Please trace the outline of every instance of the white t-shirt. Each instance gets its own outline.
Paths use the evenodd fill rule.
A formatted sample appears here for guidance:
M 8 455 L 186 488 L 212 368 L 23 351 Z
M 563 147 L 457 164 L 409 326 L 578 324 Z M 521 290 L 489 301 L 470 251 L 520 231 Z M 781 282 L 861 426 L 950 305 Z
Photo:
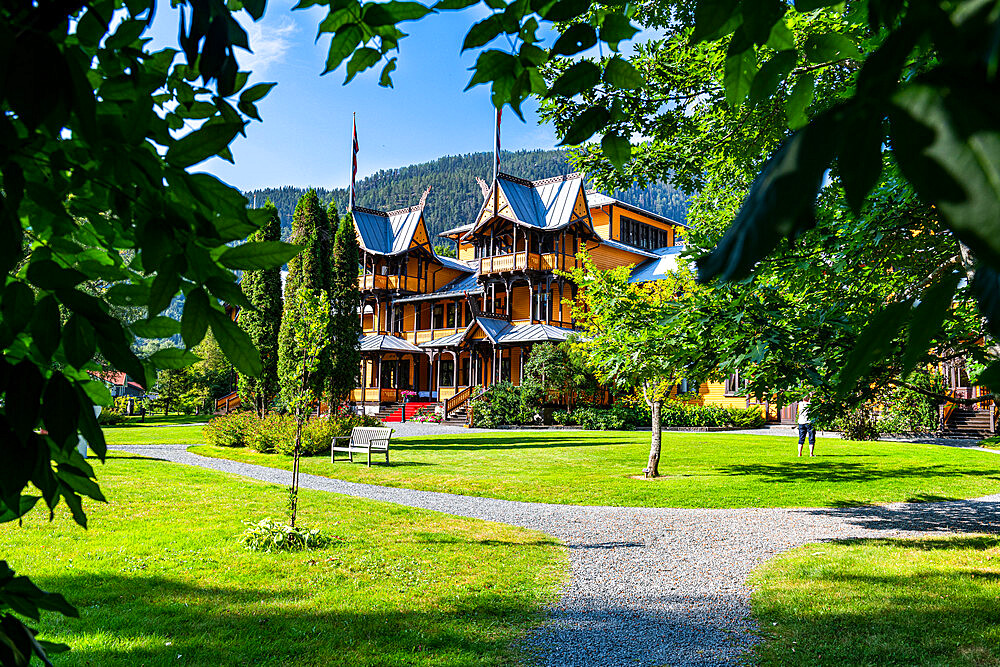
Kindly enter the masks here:
M 806 424 L 810 423 L 809 414 L 809 401 L 801 401 L 798 406 L 798 415 L 797 424 Z

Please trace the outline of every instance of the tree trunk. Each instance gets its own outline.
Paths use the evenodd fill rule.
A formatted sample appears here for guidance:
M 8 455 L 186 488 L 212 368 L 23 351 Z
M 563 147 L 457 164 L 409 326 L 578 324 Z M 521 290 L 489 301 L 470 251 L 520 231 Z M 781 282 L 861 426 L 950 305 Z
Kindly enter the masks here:
M 300 449 L 302 428 L 301 408 L 296 416 L 297 424 L 293 452 L 292 482 L 290 492 L 290 507 L 291 513 L 290 526 L 294 528 L 297 514 L 297 499 L 298 489 Z
M 651 419 L 652 425 L 650 453 L 647 467 L 645 471 L 646 478 L 654 478 L 659 476 L 658 467 L 661 450 L 661 419 L 660 412 L 661 402 L 657 400 L 651 401 Z

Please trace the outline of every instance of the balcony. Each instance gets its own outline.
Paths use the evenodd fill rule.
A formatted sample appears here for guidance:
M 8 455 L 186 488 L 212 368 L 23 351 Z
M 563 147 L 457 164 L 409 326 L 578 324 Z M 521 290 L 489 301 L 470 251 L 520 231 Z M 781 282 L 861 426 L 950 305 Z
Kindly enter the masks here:
M 569 270 L 575 267 L 577 263 L 574 256 L 564 254 L 548 253 L 540 255 L 527 253 L 522 251 L 517 253 L 489 256 L 480 259 L 480 273 L 489 274 L 517 271 L 532 270 L 540 271 Z
M 374 275 L 368 274 L 360 277 L 359 282 L 359 289 L 362 291 L 379 290 L 401 290 L 415 292 L 419 291 L 419 279 L 414 276 L 382 275 Z

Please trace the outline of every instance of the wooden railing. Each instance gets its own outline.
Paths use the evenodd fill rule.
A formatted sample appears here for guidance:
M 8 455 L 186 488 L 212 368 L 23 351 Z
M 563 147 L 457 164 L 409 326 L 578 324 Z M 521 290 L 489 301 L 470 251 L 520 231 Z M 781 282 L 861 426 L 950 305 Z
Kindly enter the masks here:
M 363 291 L 377 289 L 401 289 L 411 291 L 419 291 L 419 279 L 415 276 L 381 275 L 377 275 L 368 274 L 360 277 L 359 282 L 359 289 Z
M 941 413 L 940 428 L 943 428 L 947 424 L 948 420 L 956 407 L 955 403 L 948 401 L 941 406 Z M 946 393 L 953 398 L 957 396 L 957 392 L 953 389 L 946 392 Z
M 477 386 L 473 385 L 468 387 L 467 387 L 445 401 L 444 412 L 444 418 L 447 419 L 450 415 L 453 412 L 467 403 L 472 396 Z
M 575 256 L 555 253 L 535 254 L 520 251 L 516 253 L 490 256 L 481 258 L 480 265 L 480 272 L 485 274 L 525 270 L 538 270 L 542 271 L 567 270 L 575 267 L 576 263 Z

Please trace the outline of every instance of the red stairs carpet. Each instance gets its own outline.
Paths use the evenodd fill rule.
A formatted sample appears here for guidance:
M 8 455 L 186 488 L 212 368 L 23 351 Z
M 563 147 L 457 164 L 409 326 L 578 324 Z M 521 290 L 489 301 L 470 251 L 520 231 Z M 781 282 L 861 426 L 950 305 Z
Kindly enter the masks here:
M 417 412 L 429 406 L 435 406 L 436 402 L 410 402 L 405 405 L 406 421 L 410 420 Z M 384 419 L 385 422 L 400 422 L 401 420 L 402 408 L 396 410 Z

